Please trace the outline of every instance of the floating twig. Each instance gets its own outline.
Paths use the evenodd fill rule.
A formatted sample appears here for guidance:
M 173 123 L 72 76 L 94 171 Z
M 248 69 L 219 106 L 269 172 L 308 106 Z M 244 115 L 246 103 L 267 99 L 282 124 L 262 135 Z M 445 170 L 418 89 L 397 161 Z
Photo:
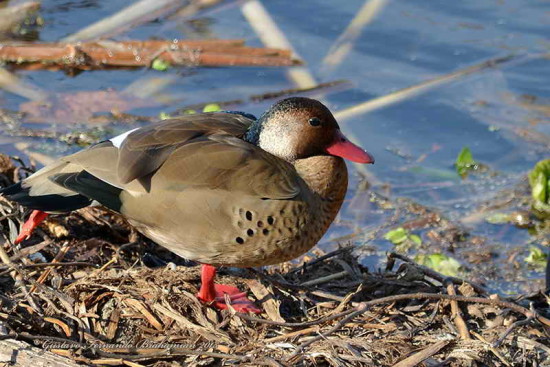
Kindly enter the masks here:
M 259 0 L 250 0 L 245 2 L 241 7 L 241 11 L 264 45 L 271 47 L 292 50 L 292 56 L 298 60 L 302 60 L 299 54 L 295 51 L 290 42 L 282 31 Z M 312 87 L 317 84 L 316 80 L 306 67 L 297 67 L 287 71 L 288 76 L 299 88 L 307 88 Z
M 352 49 L 355 42 L 361 33 L 362 29 L 374 19 L 388 3 L 388 0 L 366 0 L 364 4 L 343 33 L 338 38 L 330 48 L 323 60 L 324 66 L 322 70 L 323 73 L 328 73 L 338 66 L 347 56 Z
M 300 64 L 298 60 L 292 58 L 290 51 L 279 49 L 246 47 L 241 40 L 179 40 L 171 41 L 149 40 L 147 41 L 106 41 L 74 43 L 17 43 L 13 42 L 0 44 L 0 60 L 16 66 L 34 69 L 55 69 L 64 68 L 86 70 L 119 67 L 150 67 L 156 59 L 172 65 L 199 66 L 290 66 Z
M 30 84 L 21 80 L 16 76 L 0 66 L 0 88 L 1 88 L 9 92 L 23 97 L 32 100 L 36 101 L 47 100 L 47 94 L 40 88 L 36 86 Z

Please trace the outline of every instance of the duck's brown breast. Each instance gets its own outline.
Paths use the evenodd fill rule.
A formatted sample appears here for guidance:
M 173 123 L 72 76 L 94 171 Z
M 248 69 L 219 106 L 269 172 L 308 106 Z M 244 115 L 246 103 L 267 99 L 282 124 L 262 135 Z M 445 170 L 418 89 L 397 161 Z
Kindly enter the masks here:
M 287 200 L 265 200 L 255 195 L 235 194 L 221 190 L 209 190 L 205 192 L 183 190 L 177 197 L 160 197 L 148 201 L 155 204 L 148 208 L 150 221 L 145 218 L 138 220 L 130 218 L 130 222 L 146 235 L 182 257 L 208 264 L 247 267 L 270 265 L 293 259 L 306 252 L 318 242 L 333 221 L 343 202 L 347 187 L 347 172 L 345 164 L 341 158 L 329 156 L 317 156 L 296 161 L 294 165 L 302 187 L 298 196 Z M 127 206 L 134 202 L 138 205 L 142 200 L 125 200 Z M 154 218 L 160 216 L 166 217 L 161 221 Z M 167 210 L 173 213 L 166 218 Z

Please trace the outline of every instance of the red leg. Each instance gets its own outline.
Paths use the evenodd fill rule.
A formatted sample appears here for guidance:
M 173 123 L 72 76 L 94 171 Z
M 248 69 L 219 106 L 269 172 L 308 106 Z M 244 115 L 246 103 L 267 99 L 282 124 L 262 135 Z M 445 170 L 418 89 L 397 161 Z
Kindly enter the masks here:
M 45 220 L 48 214 L 42 211 L 34 210 L 31 214 L 29 218 L 24 224 L 18 236 L 15 241 L 15 245 L 29 238 L 35 228 L 44 220 Z
M 216 284 L 213 282 L 216 274 L 216 270 L 215 266 L 203 264 L 201 271 L 201 288 L 197 295 L 197 296 L 202 302 L 211 304 L 218 309 L 227 309 L 227 305 L 225 301 L 225 294 L 227 294 L 231 301 L 231 305 L 236 311 L 241 312 L 261 313 L 262 311 L 255 306 L 253 302 L 248 299 L 245 292 L 241 292 L 238 288 L 226 285 Z

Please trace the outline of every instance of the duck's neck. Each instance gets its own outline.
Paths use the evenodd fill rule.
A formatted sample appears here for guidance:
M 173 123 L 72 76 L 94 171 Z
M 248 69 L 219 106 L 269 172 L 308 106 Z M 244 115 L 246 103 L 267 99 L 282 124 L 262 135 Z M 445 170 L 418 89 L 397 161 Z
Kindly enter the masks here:
M 342 158 L 331 156 L 316 156 L 294 161 L 295 168 L 301 177 L 309 187 L 311 191 L 319 197 L 322 201 L 335 204 L 337 212 L 344 199 L 347 190 L 348 176 L 346 165 Z

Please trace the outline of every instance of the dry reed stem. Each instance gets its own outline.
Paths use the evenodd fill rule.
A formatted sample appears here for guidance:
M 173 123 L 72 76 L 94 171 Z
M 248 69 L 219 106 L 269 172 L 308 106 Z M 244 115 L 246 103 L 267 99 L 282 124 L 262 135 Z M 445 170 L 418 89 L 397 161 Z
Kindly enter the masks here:
M 146 22 L 162 16 L 167 13 L 171 12 L 182 6 L 182 0 L 157 0 L 153 1 L 147 0 L 142 0 L 134 3 L 114 14 L 104 18 L 67 37 L 63 38 L 61 42 L 67 42 L 86 41 L 101 38 L 108 36 L 112 37 L 125 31 L 132 27 L 135 27 Z
M 299 60 L 303 60 L 301 58 L 283 32 L 278 26 L 263 5 L 261 1 L 257 0 L 250 0 L 245 2 L 241 7 L 242 13 L 264 45 L 268 47 L 292 50 L 293 57 Z M 311 72 L 305 67 L 295 67 L 287 71 L 288 77 L 300 88 L 310 88 L 318 84 L 317 83 Z
M 361 33 L 362 29 L 375 19 L 387 4 L 389 0 L 366 0 L 361 8 L 357 13 L 343 33 L 341 34 L 330 48 L 322 62 L 324 65 L 322 72 L 326 74 L 336 68 L 348 55 L 353 48 L 354 44 Z
M 396 91 L 338 111 L 334 115 L 338 120 L 342 121 L 392 105 L 409 99 L 438 87 L 463 78 L 467 76 L 498 67 L 502 67 L 516 65 L 530 61 L 536 58 L 541 58 L 545 55 L 517 55 L 513 54 L 505 56 L 493 58 L 466 68 L 457 70 L 447 74 Z
M 0 88 L 1 88 L 9 92 L 34 101 L 42 101 L 47 99 L 47 93 L 39 87 L 23 81 L 12 73 L 1 67 L 0 68 Z

